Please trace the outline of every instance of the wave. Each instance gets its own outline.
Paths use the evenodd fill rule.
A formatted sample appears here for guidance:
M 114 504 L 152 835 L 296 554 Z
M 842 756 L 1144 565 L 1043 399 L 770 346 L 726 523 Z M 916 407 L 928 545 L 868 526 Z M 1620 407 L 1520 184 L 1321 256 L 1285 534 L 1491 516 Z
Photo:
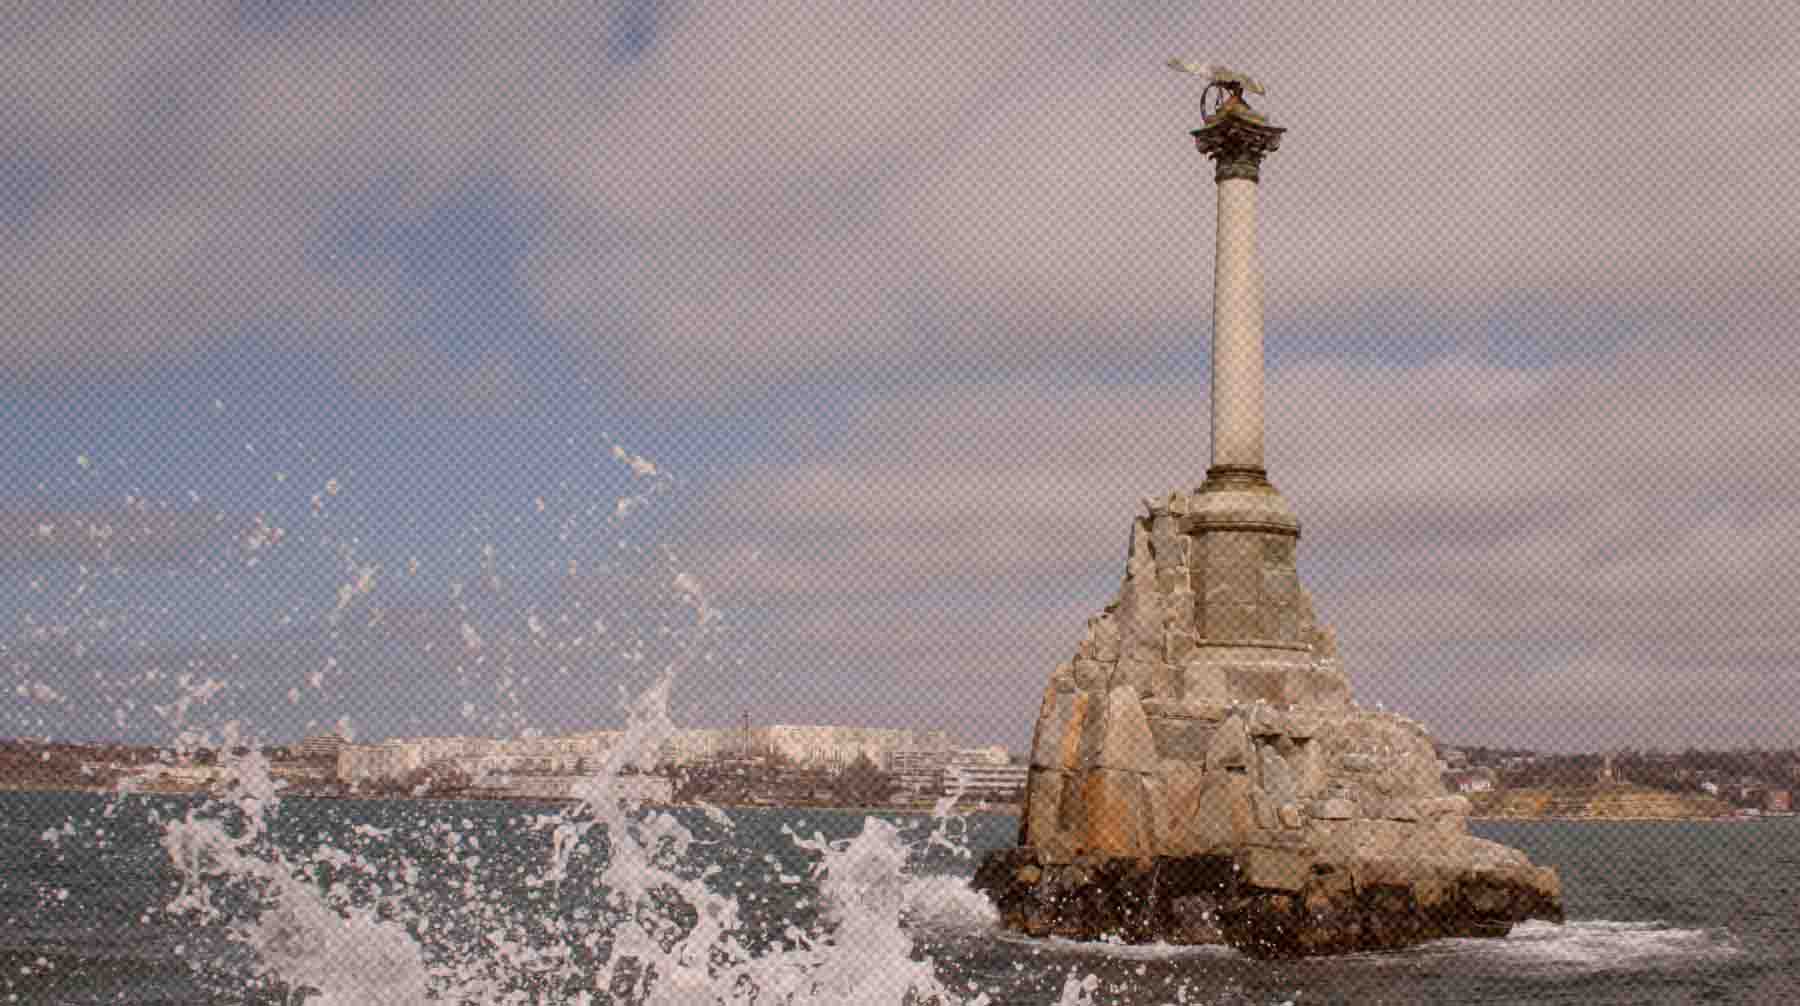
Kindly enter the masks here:
M 990 934 L 1001 943 L 1032 948 L 1034 952 L 1047 949 L 1060 954 L 1103 957 L 1126 960 L 1169 960 L 1198 957 L 1230 958 L 1239 956 L 1237 951 L 1222 945 L 1184 945 L 1159 942 L 1135 944 L 1118 941 L 1080 941 L 1056 936 L 1039 938 L 996 928 Z
M 1510 965 L 1528 965 L 1542 969 L 1589 973 L 1647 970 L 1662 965 L 1731 958 L 1744 952 L 1734 937 L 1724 930 L 1672 927 L 1660 921 L 1575 920 L 1562 925 L 1537 921 L 1520 924 L 1504 940 L 1458 939 L 1426 945 L 1425 952 L 1472 956 Z

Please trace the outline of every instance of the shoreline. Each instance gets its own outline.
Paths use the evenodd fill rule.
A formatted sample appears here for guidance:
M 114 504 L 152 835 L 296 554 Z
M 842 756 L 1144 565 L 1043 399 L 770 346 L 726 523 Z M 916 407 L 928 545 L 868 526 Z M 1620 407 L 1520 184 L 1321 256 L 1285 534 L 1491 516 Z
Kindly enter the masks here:
M 332 800 L 355 800 L 375 802 L 510 802 L 554 805 L 579 803 L 578 798 L 479 793 L 395 794 L 369 794 L 295 791 L 277 793 L 279 799 Z M 791 810 L 873 814 L 930 815 L 934 805 L 843 806 L 811 804 L 735 803 L 642 801 L 644 805 L 661 808 L 700 808 L 709 806 L 724 810 Z M 56 794 L 108 796 L 115 795 L 177 797 L 206 797 L 221 795 L 202 788 L 137 788 L 121 789 L 101 786 L 39 785 L 0 781 L 0 794 Z M 989 814 L 1017 817 L 1022 810 L 1016 805 L 958 806 L 950 809 L 959 814 Z
M 1487 823 L 1530 822 L 1593 823 L 1692 822 L 1743 823 L 1800 818 L 1800 812 L 1764 814 L 1579 815 L 1538 815 L 1470 814 L 1467 821 Z M 540 804 L 563 804 L 579 802 L 573 798 L 563 798 L 481 793 L 399 794 L 365 794 L 294 791 L 279 793 L 283 799 L 384 801 L 509 802 Z M 198 788 L 145 788 L 123 789 L 93 785 L 41 784 L 0 781 L 0 793 L 35 794 L 129 795 L 184 797 L 217 795 Z M 933 805 L 834 806 L 830 805 L 725 802 L 704 804 L 724 810 L 812 810 L 828 812 L 902 815 L 931 814 Z M 1015 804 L 979 806 L 959 805 L 951 809 L 958 814 L 989 814 L 1018 818 L 1022 809 Z M 701 802 L 646 801 L 646 805 L 665 808 L 701 808 Z
M 1754 815 L 1681 816 L 1677 815 L 1653 816 L 1543 816 L 1471 815 L 1466 819 L 1472 822 L 1549 822 L 1603 823 L 1666 822 L 1696 822 L 1741 823 L 1799 817 L 1800 814 L 1765 814 Z

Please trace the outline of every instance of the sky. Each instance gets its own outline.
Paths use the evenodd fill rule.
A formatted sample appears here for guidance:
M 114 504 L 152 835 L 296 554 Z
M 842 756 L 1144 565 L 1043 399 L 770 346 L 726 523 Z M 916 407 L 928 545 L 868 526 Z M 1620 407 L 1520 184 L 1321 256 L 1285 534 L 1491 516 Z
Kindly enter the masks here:
M 1800 19 L 1788 3 L 1341 3 L 813 3 L 5 5 L 0 21 L 0 735 L 158 742 L 239 730 L 275 743 L 334 728 L 358 737 L 616 728 L 622 701 L 674 666 L 673 713 L 682 725 L 814 722 L 948 729 L 960 743 L 1026 746 L 1044 681 L 1117 588 L 1139 498 L 1199 484 L 1206 465 L 1214 184 L 1186 132 L 1200 125 L 1198 81 L 1162 67 L 1177 54 L 1245 68 L 1269 86 L 1256 107 L 1289 130 L 1260 182 L 1270 476 L 1303 520 L 1299 566 L 1362 702 L 1408 713 L 1451 742 L 1572 749 L 1800 744 L 1800 353 L 1791 322 L 1800 306 Z

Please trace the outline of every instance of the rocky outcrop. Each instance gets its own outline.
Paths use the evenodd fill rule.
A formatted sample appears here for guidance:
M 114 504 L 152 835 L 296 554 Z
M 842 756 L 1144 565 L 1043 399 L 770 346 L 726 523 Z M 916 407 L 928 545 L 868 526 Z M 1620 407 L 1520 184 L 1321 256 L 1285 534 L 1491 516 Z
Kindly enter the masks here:
M 1446 793 L 1429 734 L 1409 718 L 1355 706 L 1329 630 L 1319 626 L 1293 566 L 1299 524 L 1267 483 L 1217 486 L 1146 502 L 1147 515 L 1135 521 L 1119 598 L 1091 620 L 1074 656 L 1050 675 L 1036 725 L 1018 848 L 992 854 L 976 875 L 1010 927 L 1029 934 L 1184 943 L 1224 942 L 1261 955 L 1312 954 L 1395 947 L 1448 935 L 1503 935 L 1522 918 L 1562 919 L 1555 871 L 1533 867 L 1521 853 L 1468 835 L 1469 801 Z
M 1562 920 L 1561 895 L 1555 871 L 1532 867 L 1520 852 L 1464 835 L 1429 851 L 1415 843 L 1391 856 L 1335 859 L 1329 851 L 1252 846 L 1225 853 L 1138 859 L 1084 855 L 1067 864 L 1047 864 L 1028 846 L 996 852 L 983 861 L 974 883 L 996 902 L 1004 926 L 1031 936 L 1180 944 L 1227 944 L 1256 957 L 1293 957 L 1392 949 L 1439 938 L 1505 936 L 1514 923 L 1531 918 Z

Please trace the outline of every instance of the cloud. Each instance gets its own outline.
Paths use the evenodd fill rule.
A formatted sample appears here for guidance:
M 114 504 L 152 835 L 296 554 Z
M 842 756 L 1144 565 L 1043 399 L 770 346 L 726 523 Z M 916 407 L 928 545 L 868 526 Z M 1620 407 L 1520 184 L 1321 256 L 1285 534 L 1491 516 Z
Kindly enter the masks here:
M 881 4 L 761 4 L 646 19 L 636 3 L 601 10 L 440 5 L 430 15 L 373 7 L 264 24 L 229 9 L 137 12 L 54 10 L 12 16 L 0 132 L 42 185 L 20 186 L 16 254 L 0 276 L 17 318 L 0 367 L 115 366 L 195 349 L 259 323 L 357 362 L 369 341 L 401 344 L 369 367 L 423 366 L 419 280 L 385 252 L 344 262 L 336 228 L 347 207 L 401 216 L 427 214 L 482 177 L 544 209 L 514 277 L 536 312 L 640 395 L 726 399 L 801 377 L 866 373 L 883 361 L 960 360 L 993 372 L 1089 359 L 1100 326 L 1120 359 L 1177 346 L 1203 317 L 1210 221 L 1207 167 L 1181 134 L 1196 124 L 1193 82 L 1159 69 L 1171 39 L 1201 38 L 1271 80 L 1270 112 L 1293 131 L 1268 168 L 1263 207 L 1272 318 L 1399 292 L 1421 293 L 1447 318 L 1476 311 L 1504 291 L 1586 292 L 1774 318 L 1793 298 L 1757 305 L 1751 291 L 1792 288 L 1791 117 L 1776 96 L 1800 86 L 1779 5 L 1745 5 L 1723 20 L 1692 12 L 1645 20 L 1625 5 L 1445 8 L 1403 18 L 1381 3 L 1313 7 L 1275 3 L 1234 11 L 1131 15 L 1019 5 L 929 11 Z M 1704 66 L 1705 94 L 1646 101 L 1647 65 L 1680 80 Z
M 0 132 L 44 180 L 0 270 L 0 292 L 14 308 L 10 337 L 0 349 L 0 367 L 15 370 L 121 368 L 192 351 L 255 328 L 358 362 L 367 343 L 403 344 L 398 351 L 373 358 L 377 373 L 407 359 L 421 316 L 418 283 L 390 253 L 345 262 L 340 225 L 346 207 L 399 219 L 424 215 L 474 180 L 506 171 L 531 153 L 521 125 L 565 102 L 595 102 L 603 82 L 581 24 L 558 21 L 543 9 L 512 11 L 496 22 L 481 4 L 416 16 L 374 7 L 268 28 L 242 19 L 234 5 L 120 13 L 57 7 L 10 13 L 0 60 Z M 488 379 L 471 375 L 477 397 Z
M 1278 369 L 1269 377 L 1271 474 L 1303 519 L 1302 568 L 1324 618 L 1337 626 L 1353 678 L 1366 699 L 1420 712 L 1459 736 L 1562 746 L 1642 736 L 1641 703 L 1679 694 L 1693 708 L 1692 730 L 1675 721 L 1668 734 L 1700 743 L 1703 723 L 1744 722 L 1779 731 L 1768 708 L 1800 712 L 1800 689 L 1783 688 L 1781 675 L 1800 655 L 1800 635 L 1778 600 L 1800 590 L 1800 508 L 1778 487 L 1800 483 L 1800 423 L 1781 399 L 1776 374 L 1794 372 L 1793 348 L 1724 332 L 1712 367 L 1696 373 L 1688 343 L 1663 332 L 1658 340 L 1604 357 L 1524 369 L 1457 356 L 1413 365 L 1317 360 Z M 701 508 L 723 515 L 688 552 L 712 557 L 709 579 L 731 603 L 767 616 L 758 638 L 789 642 L 818 663 L 882 667 L 858 680 L 907 679 L 922 659 L 1006 694 L 1030 694 L 1077 639 L 1083 618 L 1112 598 L 1137 497 L 1198 483 L 1207 442 L 1205 388 L 1187 385 L 1092 386 L 1018 380 L 875 397 L 856 410 L 836 446 L 742 469 Z M 1690 694 L 1670 682 L 1714 675 L 1741 682 L 1761 676 L 1763 689 Z M 941 642 L 929 659 L 903 640 Z M 968 621 L 943 615 L 946 605 L 979 613 Z
M 1034 694 L 1049 659 L 1019 641 L 1042 631 L 1061 649 L 1110 592 L 1137 496 L 1197 482 L 1206 462 L 1204 364 L 1212 217 L 1210 172 L 1184 134 L 1198 123 L 1195 83 L 1159 68 L 1178 49 L 1250 68 L 1272 86 L 1262 106 L 1290 131 L 1259 192 L 1272 358 L 1269 460 L 1307 526 L 1303 560 L 1366 693 L 1474 725 L 1528 714 L 1574 730 L 1581 681 L 1690 707 L 1696 725 L 1794 705 L 1755 691 L 1797 648 L 1773 598 L 1793 595 L 1797 425 L 1790 404 L 1797 280 L 1793 159 L 1800 60 L 1782 3 L 1642 13 L 1628 4 L 1449 5 L 1401 12 L 1373 0 L 1320 8 L 1283 2 L 1159 13 L 1031 5 L 757 4 L 649 15 L 645 5 L 358 7 L 261 20 L 228 5 L 118 11 L 45 6 L 0 14 L 0 220 L 12 253 L 0 261 L 0 295 L 10 307 L 0 371 L 52 378 L 179 359 L 251 334 L 329 361 L 361 394 L 507 412 L 529 392 L 532 374 L 516 340 L 542 323 L 608 393 L 687 419 L 744 409 L 742 452 L 685 551 L 722 608 L 748 604 L 803 660 L 993 682 Z M 93 559 L 80 512 L 0 516 L 1 561 Z M 477 275 L 520 303 L 518 318 L 460 317 L 455 293 Z M 180 525 L 148 533 L 150 555 L 186 556 Z M 492 252 L 478 263 L 424 254 L 463 243 Z M 1714 693 L 1675 687 L 1685 677 L 1737 683 Z
M 852 376 L 879 360 L 988 373 L 1139 359 L 1178 347 L 1204 321 L 1211 224 L 1208 170 L 1182 134 L 1194 125 L 1192 82 L 1158 71 L 1149 55 L 1199 25 L 1071 22 L 1066 35 L 1022 10 L 991 12 L 979 23 L 905 13 L 908 44 L 866 52 L 874 31 L 847 7 L 828 17 L 783 18 L 786 9 L 764 4 L 740 16 L 684 25 L 641 79 L 658 97 L 576 139 L 566 212 L 614 242 L 548 244 L 529 270 L 551 313 L 609 339 L 607 320 L 629 304 L 632 372 L 658 394 L 704 399 L 746 394 L 792 373 Z M 1281 4 L 1260 5 L 1252 27 L 1207 35 L 1254 60 L 1276 87 L 1267 107 L 1293 134 L 1269 164 L 1263 198 L 1272 323 L 1318 315 L 1378 297 L 1416 297 L 1426 315 L 1418 339 L 1477 328 L 1509 296 L 1627 301 L 1712 314 L 1722 300 L 1771 324 L 1783 315 L 1766 291 L 1791 287 L 1797 262 L 1777 236 L 1791 225 L 1779 153 L 1794 124 L 1750 129 L 1745 95 L 1793 84 L 1791 53 L 1765 42 L 1774 7 L 1689 32 L 1612 7 L 1572 12 L 1560 6 L 1444 11 L 1402 19 L 1380 4 L 1347 4 L 1326 17 Z M 1669 66 L 1716 65 L 1721 108 L 1699 115 L 1641 100 L 1645 52 Z M 1684 150 L 1729 148 L 1741 170 L 1708 171 Z M 1070 39 L 1101 36 L 1112 42 L 1101 58 Z M 1333 351 L 1325 332 L 1304 328 L 1311 345 Z M 925 52 L 980 52 L 966 62 Z

